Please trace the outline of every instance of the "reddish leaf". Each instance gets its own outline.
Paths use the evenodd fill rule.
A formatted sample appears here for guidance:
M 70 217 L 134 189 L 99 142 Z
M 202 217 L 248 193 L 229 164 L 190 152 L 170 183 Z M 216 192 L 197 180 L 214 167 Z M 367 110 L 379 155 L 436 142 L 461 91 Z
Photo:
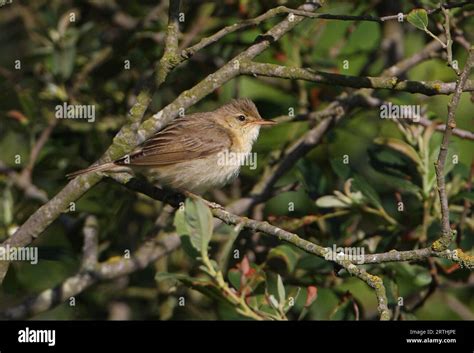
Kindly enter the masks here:
M 286 61 L 287 59 L 286 55 L 282 52 L 277 52 L 274 56 L 275 60 L 282 62 Z
M 446 274 L 450 274 L 458 270 L 459 268 L 460 270 L 460 265 L 458 264 L 454 264 L 449 267 L 444 269 Z
M 307 296 L 306 301 L 304 306 L 307 308 L 308 307 L 317 299 L 317 295 L 318 291 L 316 286 L 308 286 L 307 289 Z
M 311 105 L 314 109 L 315 108 L 320 105 L 320 100 L 319 96 L 321 91 L 317 88 L 312 88 L 310 91 L 310 97 Z
M 244 256 L 244 257 L 240 264 L 240 270 L 244 276 L 245 275 L 247 278 L 249 274 L 251 269 L 250 264 L 248 260 L 247 256 Z
M 242 2 L 241 2 L 239 4 L 239 13 L 242 15 L 248 15 L 248 9 L 246 3 Z
M 18 121 L 22 123 L 24 123 L 28 121 L 28 118 L 21 112 L 17 110 L 11 110 L 7 112 L 7 116 Z

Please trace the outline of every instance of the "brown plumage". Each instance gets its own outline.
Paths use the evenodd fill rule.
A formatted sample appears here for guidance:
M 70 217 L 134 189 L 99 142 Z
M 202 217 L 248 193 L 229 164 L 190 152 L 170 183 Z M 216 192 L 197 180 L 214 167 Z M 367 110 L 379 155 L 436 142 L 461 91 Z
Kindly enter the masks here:
M 160 183 L 176 188 L 180 188 L 192 191 L 203 190 L 226 183 L 238 174 L 240 166 L 231 166 L 219 165 L 217 158 L 220 152 L 228 152 L 248 154 L 251 150 L 252 145 L 258 136 L 260 126 L 272 124 L 274 122 L 262 120 L 254 103 L 247 99 L 231 100 L 231 102 L 211 112 L 197 113 L 174 119 L 170 124 L 146 141 L 138 148 L 129 155 L 110 163 L 95 165 L 68 175 L 71 178 L 90 172 L 107 171 L 117 171 L 126 167 L 137 169 L 155 178 Z

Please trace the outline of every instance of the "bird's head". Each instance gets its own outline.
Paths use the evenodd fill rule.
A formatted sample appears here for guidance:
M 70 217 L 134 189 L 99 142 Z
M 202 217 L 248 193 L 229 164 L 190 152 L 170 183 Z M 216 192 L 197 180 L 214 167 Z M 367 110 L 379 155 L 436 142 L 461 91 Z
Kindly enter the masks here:
M 241 99 L 233 100 L 229 103 L 217 109 L 214 116 L 217 123 L 230 130 L 246 142 L 252 144 L 257 139 L 259 132 L 261 126 L 274 125 L 276 122 L 269 120 L 264 120 L 260 115 L 255 105 L 251 100 L 245 98 Z

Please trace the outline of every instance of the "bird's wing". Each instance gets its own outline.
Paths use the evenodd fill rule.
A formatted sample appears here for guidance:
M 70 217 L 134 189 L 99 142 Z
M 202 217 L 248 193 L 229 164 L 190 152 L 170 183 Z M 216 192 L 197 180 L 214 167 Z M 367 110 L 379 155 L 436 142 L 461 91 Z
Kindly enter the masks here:
M 182 162 L 206 157 L 207 156 L 224 150 L 231 147 L 232 142 L 230 136 L 223 128 L 206 119 L 197 119 L 181 118 L 172 123 L 149 139 L 137 150 L 129 156 L 128 165 L 145 166 L 163 166 Z M 123 158 L 116 162 L 118 164 L 126 164 Z

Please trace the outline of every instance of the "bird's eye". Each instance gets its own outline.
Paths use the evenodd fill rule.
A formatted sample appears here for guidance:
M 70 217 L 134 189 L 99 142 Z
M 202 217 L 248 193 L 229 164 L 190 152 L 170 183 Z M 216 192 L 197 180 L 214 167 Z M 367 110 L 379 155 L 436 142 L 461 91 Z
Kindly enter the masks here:
M 246 120 L 246 117 L 244 115 L 240 115 L 236 118 L 238 118 L 238 120 L 242 122 Z

